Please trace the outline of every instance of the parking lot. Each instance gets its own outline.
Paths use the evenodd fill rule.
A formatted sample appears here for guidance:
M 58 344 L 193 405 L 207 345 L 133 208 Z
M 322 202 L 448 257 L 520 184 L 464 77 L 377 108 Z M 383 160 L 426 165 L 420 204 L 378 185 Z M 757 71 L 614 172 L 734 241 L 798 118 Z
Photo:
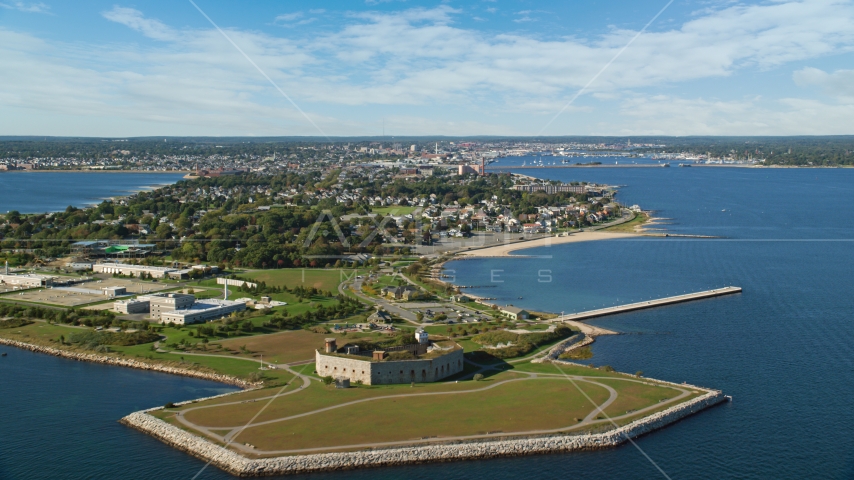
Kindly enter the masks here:
M 446 304 L 432 303 L 428 304 L 422 303 L 410 303 L 398 305 L 414 313 L 420 313 L 424 314 L 423 321 L 427 322 L 436 321 L 435 319 L 441 315 L 445 315 L 447 318 L 438 322 L 457 323 L 475 323 L 492 320 L 492 317 L 481 312 L 454 304 Z

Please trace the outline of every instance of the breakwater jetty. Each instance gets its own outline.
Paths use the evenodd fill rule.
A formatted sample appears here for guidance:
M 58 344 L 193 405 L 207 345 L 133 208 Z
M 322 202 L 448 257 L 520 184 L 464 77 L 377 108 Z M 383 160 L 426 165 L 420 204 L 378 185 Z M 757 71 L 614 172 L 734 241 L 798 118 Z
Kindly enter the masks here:
M 156 409 L 132 413 L 119 421 L 125 425 L 149 434 L 167 444 L 203 460 L 209 461 L 219 468 L 239 477 L 252 477 L 295 474 L 389 466 L 458 461 L 580 451 L 615 447 L 631 439 L 664 427 L 709 407 L 726 401 L 727 397 L 720 391 L 693 387 L 706 393 L 689 401 L 675 405 L 665 410 L 634 421 L 624 426 L 600 433 L 586 434 L 562 434 L 488 441 L 450 442 L 438 444 L 383 448 L 358 451 L 300 455 L 254 459 L 246 457 L 145 413 Z
M 741 287 L 730 286 L 722 288 L 692 293 L 646 301 L 588 311 L 562 315 L 550 320 L 553 322 L 560 322 L 569 320 L 574 321 L 581 321 L 593 318 L 668 305 L 738 293 L 742 292 Z

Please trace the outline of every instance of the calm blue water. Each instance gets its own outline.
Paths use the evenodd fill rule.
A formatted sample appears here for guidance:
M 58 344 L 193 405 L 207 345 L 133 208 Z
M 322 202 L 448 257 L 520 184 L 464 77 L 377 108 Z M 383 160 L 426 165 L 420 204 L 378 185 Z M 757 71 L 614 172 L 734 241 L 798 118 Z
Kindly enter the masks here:
M 68 478 L 79 479 L 143 479 L 190 478 L 202 467 L 203 463 L 168 447 L 148 436 L 116 422 L 130 412 L 168 403 L 214 395 L 234 390 L 234 388 L 217 383 L 169 375 L 67 360 L 8 347 L 0 346 L 0 351 L 8 353 L 8 357 L 0 357 L 0 397 L 3 403 L 3 413 L 0 417 L 0 479 Z M 207 478 L 229 478 L 224 473 L 212 470 Z
M 854 182 L 854 170 L 670 169 L 628 169 L 540 170 L 536 173 L 565 181 L 582 180 L 627 185 L 620 194 L 623 201 L 656 210 L 656 216 L 672 218 L 668 231 L 721 236 L 720 240 L 649 239 L 584 243 L 525 250 L 543 258 L 471 260 L 449 264 L 461 285 L 489 285 L 495 270 L 501 283 L 483 292 L 522 307 L 571 312 L 729 285 L 743 286 L 743 294 L 615 316 L 595 323 L 629 334 L 598 339 L 591 362 L 630 372 L 641 370 L 648 376 L 718 388 L 735 397 L 733 403 L 713 409 L 640 439 L 637 443 L 673 478 L 854 478 L 854 412 L 850 407 L 854 392 Z M 572 464 L 572 472 L 590 471 L 585 477 L 655 478 L 649 463 L 631 446 L 593 455 L 540 458 L 550 471 Z
M 156 185 L 172 184 L 182 179 L 184 174 L 176 173 L 107 173 L 85 172 L 2 172 L 0 176 L 0 212 L 15 210 L 24 213 L 40 213 L 64 210 L 70 205 L 80 208 L 89 205 L 99 203 L 106 198 L 125 195 Z
M 674 167 L 678 165 L 679 161 L 663 160 L 654 159 L 648 156 L 644 156 L 631 158 L 622 156 L 603 155 L 603 156 L 594 155 L 594 156 L 581 157 L 575 156 L 571 157 L 555 156 L 516 156 L 499 158 L 497 162 L 489 163 L 488 170 L 493 171 L 500 170 L 504 167 L 513 167 L 537 165 L 541 162 L 545 166 L 561 166 L 563 160 L 566 160 L 568 165 L 574 165 L 578 163 L 584 164 L 594 162 L 599 162 L 604 165 L 659 165 L 663 163 L 672 163 Z M 550 175 L 545 173 L 538 175 L 534 173 L 528 172 L 529 175 L 543 177 Z M 542 169 L 532 169 L 532 171 L 542 172 Z
M 584 243 L 527 251 L 552 258 L 471 260 L 452 264 L 461 284 L 488 284 L 491 270 L 502 270 L 497 287 L 488 291 L 519 305 L 557 311 L 578 310 L 730 284 L 743 286 L 744 294 L 611 317 L 597 323 L 628 334 L 598 339 L 591 362 L 631 372 L 642 370 L 649 376 L 719 388 L 734 396 L 734 403 L 713 408 L 637 440 L 637 444 L 672 478 L 854 478 L 854 410 L 850 407 L 854 393 L 854 242 L 854 170 L 668 169 L 535 170 L 527 174 L 626 185 L 621 192 L 624 201 L 657 210 L 657 215 L 674 219 L 670 231 L 719 235 L 722 240 L 686 240 L 668 239 Z M 0 417 L 0 478 L 192 478 L 203 463 L 116 423 L 122 415 L 137 409 L 212 393 L 204 390 L 210 383 L 124 369 L 77 363 L 1 347 L 10 357 L 0 358 L 0 393 L 7 407 Z M 466 479 L 663 478 L 632 445 L 604 451 L 322 474 L 293 478 L 316 479 Z M 538 283 L 539 270 L 551 270 L 552 283 Z M 199 478 L 229 478 L 211 468 Z M 531 415 L 537 414 L 537 398 L 531 398 Z

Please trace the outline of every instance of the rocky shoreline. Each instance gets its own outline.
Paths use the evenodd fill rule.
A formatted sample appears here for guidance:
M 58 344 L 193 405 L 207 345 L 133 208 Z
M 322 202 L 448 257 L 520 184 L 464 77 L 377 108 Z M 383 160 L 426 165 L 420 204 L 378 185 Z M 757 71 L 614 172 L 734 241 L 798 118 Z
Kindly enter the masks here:
M 441 444 L 397 447 L 348 452 L 303 455 L 256 459 L 248 458 L 174 426 L 143 412 L 135 412 L 123 418 L 121 423 L 153 436 L 166 444 L 209 462 L 223 470 L 240 477 L 250 477 L 307 473 L 400 465 L 456 461 L 567 452 L 615 447 L 628 440 L 667 426 L 699 411 L 725 401 L 727 397 L 721 391 L 700 389 L 708 393 L 701 396 L 607 432 L 591 434 L 541 436 L 541 437 L 487 441 L 457 442 Z
M 262 384 L 251 383 L 236 377 L 169 366 L 144 362 L 136 360 L 95 354 L 76 352 L 26 343 L 0 337 L 0 345 L 6 345 L 34 352 L 80 361 L 84 361 L 165 373 L 209 380 L 232 385 L 246 389 L 258 387 Z

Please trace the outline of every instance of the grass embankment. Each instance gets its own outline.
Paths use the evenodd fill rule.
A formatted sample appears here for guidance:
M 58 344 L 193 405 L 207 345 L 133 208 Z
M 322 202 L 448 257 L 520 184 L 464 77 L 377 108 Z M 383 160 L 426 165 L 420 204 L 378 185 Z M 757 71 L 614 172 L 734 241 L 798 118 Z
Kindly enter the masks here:
M 79 353 L 95 354 L 110 357 L 129 359 L 152 363 L 156 363 L 193 370 L 214 372 L 241 378 L 246 378 L 258 371 L 259 363 L 242 358 L 232 358 L 229 352 L 220 356 L 206 356 L 192 355 L 188 352 L 180 353 L 159 353 L 152 350 L 152 343 L 130 346 L 109 345 L 109 352 L 96 351 L 77 344 L 60 344 L 60 336 L 70 340 L 77 334 L 93 332 L 92 329 L 38 322 L 24 326 L 0 330 L 0 336 L 12 340 Z M 273 384 L 278 383 L 286 372 L 274 370 L 264 372 L 263 376 Z
M 639 233 L 643 225 L 648 222 L 650 218 L 648 213 L 644 212 L 635 213 L 632 219 L 624 223 L 604 228 L 599 230 L 614 233 Z

